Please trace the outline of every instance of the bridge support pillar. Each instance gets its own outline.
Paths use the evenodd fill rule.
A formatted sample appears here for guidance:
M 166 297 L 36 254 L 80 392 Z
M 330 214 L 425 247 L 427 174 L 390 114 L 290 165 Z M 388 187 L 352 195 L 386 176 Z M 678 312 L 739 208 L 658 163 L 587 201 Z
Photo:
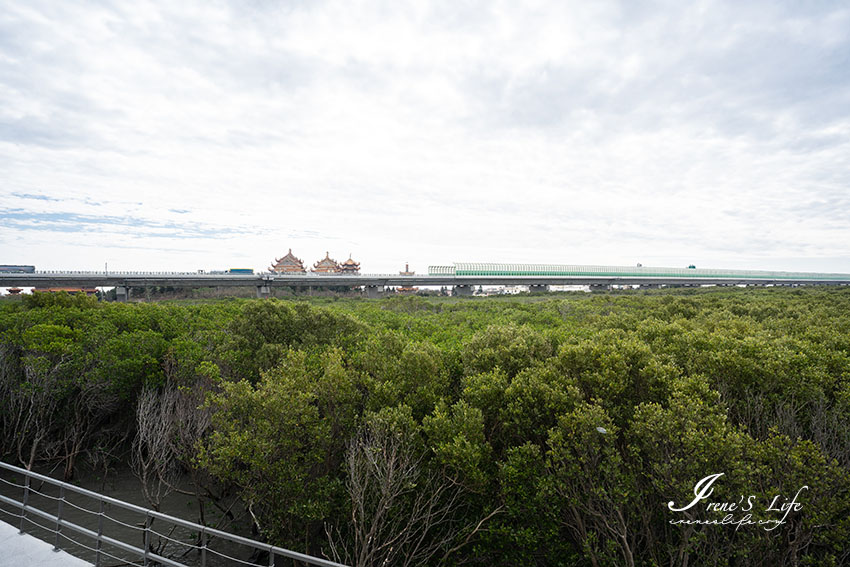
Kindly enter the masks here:
M 262 299 L 268 299 L 270 296 L 270 286 L 266 285 L 257 286 L 257 298 Z
M 367 298 L 379 298 L 383 296 L 384 292 L 384 287 L 375 285 L 368 285 L 363 287 Z
M 116 300 L 120 302 L 125 302 L 129 300 L 130 294 L 130 288 L 126 286 L 116 286 L 115 288 L 116 296 Z
M 452 296 L 472 296 L 474 292 L 473 286 L 469 285 L 455 285 L 452 290 Z
M 610 285 L 606 284 L 591 284 L 589 287 L 591 292 L 606 292 L 611 290 Z
M 549 286 L 545 284 L 533 284 L 528 286 L 528 290 L 530 293 L 541 292 L 548 292 L 549 290 Z

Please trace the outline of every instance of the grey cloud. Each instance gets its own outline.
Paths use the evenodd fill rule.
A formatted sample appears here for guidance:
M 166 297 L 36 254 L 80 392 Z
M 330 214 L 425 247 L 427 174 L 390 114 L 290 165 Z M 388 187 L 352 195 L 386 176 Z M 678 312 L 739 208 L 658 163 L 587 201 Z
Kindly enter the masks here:
M 213 238 L 251 233 L 249 228 L 220 227 L 188 222 L 183 223 L 156 221 L 143 218 L 128 216 L 90 215 L 62 212 L 50 213 L 29 211 L 18 208 L 14 209 L 0 210 L 0 218 L 7 227 L 19 230 L 54 232 L 114 232 L 131 233 L 149 238 L 174 238 L 178 239 Z
M 732 136 L 746 135 L 765 140 L 776 135 L 775 119 L 780 112 L 792 112 L 800 121 L 817 127 L 845 117 L 850 109 L 850 76 L 844 71 L 850 63 L 850 47 L 847 40 L 828 47 L 819 44 L 817 37 L 789 37 L 781 25 L 806 16 L 815 32 L 820 21 L 829 17 L 836 9 L 813 15 L 802 5 L 773 9 L 767 4 L 754 7 L 720 4 L 720 17 L 708 15 L 703 22 L 682 25 L 683 21 L 697 17 L 693 5 L 681 4 L 652 12 L 625 10 L 618 19 L 620 33 L 600 46 L 607 56 L 590 65 L 548 61 L 518 77 L 498 67 L 472 69 L 463 78 L 465 91 L 474 92 L 482 107 L 475 126 L 497 125 L 541 129 L 572 129 L 583 113 L 590 113 L 609 126 L 644 130 L 685 123 L 692 128 L 711 128 Z M 618 77 L 615 65 L 630 56 L 636 56 L 641 68 L 634 77 Z
M 14 192 L 10 195 L 23 199 L 49 201 L 53 201 L 57 202 L 61 200 L 59 199 L 44 195 L 23 194 L 21 193 Z M 20 208 L 16 210 L 21 210 Z
M 0 141 L 26 145 L 36 145 L 56 149 L 73 147 L 92 141 L 79 131 L 75 131 L 71 128 L 63 128 L 54 122 L 48 122 L 29 118 L 20 120 L 0 122 Z

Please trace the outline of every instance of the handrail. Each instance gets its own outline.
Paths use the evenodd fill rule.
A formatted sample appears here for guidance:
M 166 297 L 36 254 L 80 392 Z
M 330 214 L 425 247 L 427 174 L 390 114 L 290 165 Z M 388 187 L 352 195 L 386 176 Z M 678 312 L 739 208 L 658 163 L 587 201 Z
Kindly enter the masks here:
M 59 549 L 59 536 L 72 541 L 61 529 L 71 530 L 96 541 L 98 548 L 97 560 L 99 565 L 101 544 L 107 544 L 144 559 L 146 565 L 151 560 L 172 567 L 189 567 L 189 565 L 155 554 L 148 549 L 143 549 L 103 534 L 102 523 L 103 518 L 114 519 L 104 514 L 104 503 L 145 516 L 145 536 L 146 548 L 152 534 L 162 535 L 151 529 L 152 519 L 158 519 L 196 532 L 202 535 L 202 547 L 180 542 L 185 546 L 198 548 L 201 552 L 201 566 L 206 567 L 206 551 L 211 551 L 218 555 L 224 554 L 208 548 L 209 537 L 213 537 L 245 546 L 257 550 L 269 553 L 269 565 L 274 565 L 274 556 L 280 556 L 322 567 L 347 567 L 342 564 L 268 544 L 212 528 L 129 503 L 6 463 L 0 462 L 0 468 L 24 476 L 25 480 L 24 485 L 15 485 L 24 488 L 23 501 L 18 501 L 0 494 L 0 501 L 21 511 L 20 532 L 24 532 L 24 520 L 35 523 L 25 516 L 30 513 L 52 523 L 57 529 L 51 529 L 38 524 L 42 528 L 56 535 L 54 548 Z M 91 530 L 62 518 L 62 504 L 67 502 L 65 495 L 67 490 L 95 500 L 100 504 L 100 513 L 88 510 L 99 517 L 98 531 Z M 30 492 L 41 494 L 31 487 L 31 480 L 37 480 L 60 488 L 60 497 L 41 495 L 58 501 L 59 505 L 57 516 L 34 507 L 29 502 Z M 235 557 L 223 555 L 226 559 L 243 562 Z

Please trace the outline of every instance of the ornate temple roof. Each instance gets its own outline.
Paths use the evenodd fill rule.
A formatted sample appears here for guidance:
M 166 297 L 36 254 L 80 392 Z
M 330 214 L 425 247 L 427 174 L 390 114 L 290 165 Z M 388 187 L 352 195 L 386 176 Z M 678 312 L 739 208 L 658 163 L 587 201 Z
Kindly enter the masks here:
M 349 259 L 340 264 L 340 271 L 350 273 L 355 272 L 359 272 L 360 267 L 360 263 L 355 261 L 349 255 Z
M 275 272 L 305 272 L 306 270 L 301 259 L 294 256 L 290 247 L 287 254 L 281 258 L 275 259 L 275 264 L 270 267 L 268 271 Z
M 329 252 L 326 252 L 326 257 L 323 259 L 315 263 L 311 271 L 316 272 L 329 273 L 341 271 L 340 270 L 339 264 L 334 260 L 329 257 Z

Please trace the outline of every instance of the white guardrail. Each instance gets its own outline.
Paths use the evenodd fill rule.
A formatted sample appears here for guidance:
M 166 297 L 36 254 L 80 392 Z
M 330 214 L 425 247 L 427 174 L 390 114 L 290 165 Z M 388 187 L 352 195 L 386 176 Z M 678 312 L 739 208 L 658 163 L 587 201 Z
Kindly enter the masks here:
M 59 550 L 62 546 L 87 550 L 99 567 L 106 558 L 117 561 L 122 565 L 141 567 L 157 565 L 172 567 L 206 567 L 216 565 L 274 566 L 276 559 L 286 558 L 310 565 L 325 567 L 346 567 L 341 564 L 242 537 L 138 506 L 35 473 L 0 461 L 0 481 L 14 490 L 21 489 L 22 501 L 0 494 L 0 503 L 15 510 L 11 511 L 0 506 L 3 515 L 18 521 L 21 534 L 28 528 L 32 531 L 53 534 L 54 549 Z M 121 539 L 105 535 L 109 525 L 118 526 L 137 534 L 144 547 L 139 547 Z M 119 520 L 106 512 L 115 506 L 138 516 L 139 522 L 133 523 Z M 68 515 L 69 508 L 73 508 L 76 516 L 83 515 L 91 519 L 93 530 L 68 520 L 62 514 Z M 241 559 L 236 555 L 251 556 L 257 552 L 268 553 L 267 563 L 258 563 L 248 559 Z M 37 500 L 56 505 L 55 514 L 33 505 L 32 501 Z M 174 531 L 179 527 L 185 534 L 191 534 L 194 544 L 176 539 Z M 21 476 L 22 484 L 3 478 L 9 476 Z M 181 562 L 193 554 L 196 560 L 190 563 Z M 77 495 L 75 503 L 68 498 L 69 493 Z M 91 502 L 97 509 L 85 505 L 81 501 Z M 212 543 L 222 543 L 216 550 Z M 87 540 L 92 545 L 86 545 L 81 539 Z M 244 552 L 239 555 L 233 548 Z M 159 546 L 154 548 L 155 539 Z
M 274 272 L 233 273 L 209 271 L 199 272 L 162 272 L 140 271 L 81 271 L 59 270 L 37 270 L 33 272 L 8 272 L 7 275 L 74 275 L 97 276 L 190 276 L 194 277 L 203 276 L 219 277 L 224 276 L 285 276 L 306 277 L 310 276 L 337 277 L 361 276 L 366 278 L 373 277 L 399 277 L 399 274 L 366 274 L 356 273 L 352 274 L 338 273 L 310 272 L 301 273 L 297 272 L 278 273 Z

